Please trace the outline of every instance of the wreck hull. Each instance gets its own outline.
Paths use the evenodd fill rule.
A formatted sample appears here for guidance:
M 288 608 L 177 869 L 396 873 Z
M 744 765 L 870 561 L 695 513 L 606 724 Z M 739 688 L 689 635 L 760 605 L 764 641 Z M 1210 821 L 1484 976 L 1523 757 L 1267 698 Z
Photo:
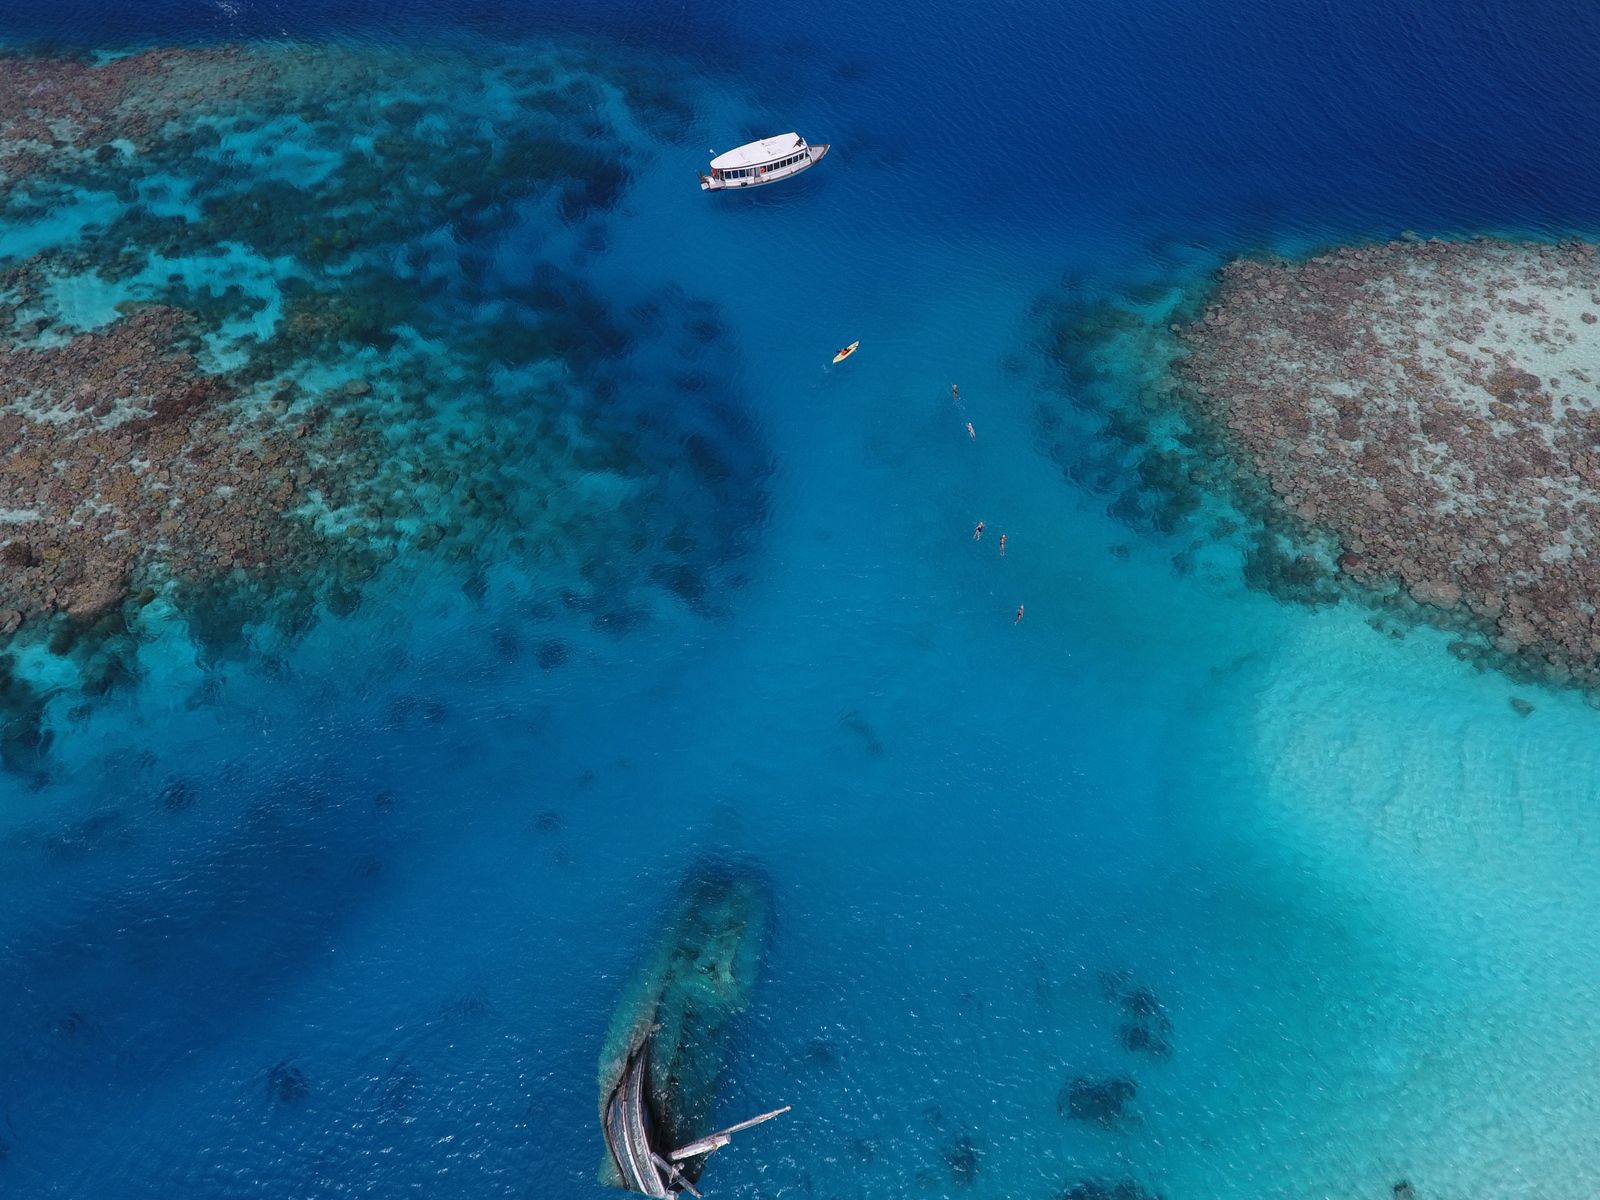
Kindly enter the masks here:
M 676 904 L 650 956 L 630 982 L 615 1013 L 600 1060 L 600 1119 L 609 1150 L 600 1174 L 603 1183 L 654 1196 L 674 1195 L 649 1153 L 666 1158 L 670 1150 L 712 1133 L 711 1117 L 736 1018 L 749 1006 L 770 934 L 771 905 L 768 881 L 758 869 L 718 865 L 693 875 L 681 886 Z M 698 1178 L 699 1161 L 681 1163 L 683 1176 Z

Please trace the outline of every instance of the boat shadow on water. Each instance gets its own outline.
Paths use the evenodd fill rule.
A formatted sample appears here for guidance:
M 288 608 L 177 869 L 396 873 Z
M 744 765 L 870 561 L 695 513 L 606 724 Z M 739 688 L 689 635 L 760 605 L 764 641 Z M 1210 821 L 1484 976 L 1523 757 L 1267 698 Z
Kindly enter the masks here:
M 710 1119 L 737 1017 L 749 1006 L 771 933 L 772 891 L 764 872 L 750 864 L 718 862 L 700 867 L 686 878 L 656 946 L 625 990 L 613 1018 L 600 1059 L 599 1086 L 600 1120 L 608 1149 L 599 1174 L 604 1184 L 656 1197 L 672 1197 L 685 1190 L 698 1195 L 695 1185 L 708 1155 L 727 1143 L 733 1134 L 788 1110 L 781 1108 L 723 1130 L 713 1130 Z

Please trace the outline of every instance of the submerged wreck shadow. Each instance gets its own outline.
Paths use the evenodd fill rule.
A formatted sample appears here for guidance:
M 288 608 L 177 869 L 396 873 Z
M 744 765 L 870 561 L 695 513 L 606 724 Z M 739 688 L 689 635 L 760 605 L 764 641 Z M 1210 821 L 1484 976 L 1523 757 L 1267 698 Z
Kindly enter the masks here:
M 602 1183 L 654 1197 L 673 1197 L 686 1190 L 698 1197 L 696 1185 L 707 1155 L 727 1144 L 733 1134 L 788 1111 L 786 1106 L 722 1130 L 711 1130 L 710 1116 L 729 1049 L 735 1018 L 749 1006 L 770 933 L 772 904 L 769 882 L 759 869 L 748 864 L 713 863 L 693 871 L 680 887 L 678 898 L 656 946 L 625 991 L 614 1016 L 600 1059 L 599 1084 L 600 1119 L 608 1150 L 600 1172 Z

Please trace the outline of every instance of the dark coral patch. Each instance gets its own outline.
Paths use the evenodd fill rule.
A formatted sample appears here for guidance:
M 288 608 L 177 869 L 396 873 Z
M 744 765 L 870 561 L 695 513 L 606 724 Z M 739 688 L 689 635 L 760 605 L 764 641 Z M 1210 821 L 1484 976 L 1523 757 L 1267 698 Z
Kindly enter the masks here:
M 964 1132 L 955 1135 L 944 1144 L 944 1156 L 952 1181 L 959 1187 L 971 1187 L 976 1183 L 982 1159 L 982 1151 L 972 1135 Z
M 1087 1179 L 1072 1185 L 1062 1193 L 1061 1200 L 1163 1200 L 1158 1194 L 1146 1191 L 1131 1180 L 1110 1181 Z
M 1130 971 L 1108 971 L 1100 973 L 1101 984 L 1107 999 L 1116 1003 L 1125 1019 L 1118 1027 L 1118 1040 L 1125 1049 L 1159 1059 L 1169 1058 L 1172 1052 L 1171 1036 L 1173 1025 L 1164 1005 L 1151 987 L 1136 982 Z
M 198 797 L 198 790 L 195 784 L 189 780 L 179 779 L 166 784 L 159 793 L 159 800 L 163 808 L 170 812 L 182 812 L 192 807 Z
M 1121 1125 L 1130 1115 L 1128 1107 L 1138 1088 L 1131 1079 L 1118 1077 L 1104 1080 L 1095 1080 L 1079 1078 L 1069 1081 L 1058 1096 L 1058 1112 L 1073 1119 L 1108 1129 Z
M 44 846 L 46 856 L 53 862 L 64 865 L 78 862 L 93 854 L 106 851 L 125 849 L 133 844 L 134 834 L 125 814 L 119 809 L 112 808 L 93 813 L 69 825 L 46 839 Z
M 299 1105 L 304 1103 L 310 1094 L 310 1084 L 303 1070 L 298 1066 L 286 1061 L 273 1065 L 267 1075 L 266 1085 L 269 1098 L 282 1105 Z

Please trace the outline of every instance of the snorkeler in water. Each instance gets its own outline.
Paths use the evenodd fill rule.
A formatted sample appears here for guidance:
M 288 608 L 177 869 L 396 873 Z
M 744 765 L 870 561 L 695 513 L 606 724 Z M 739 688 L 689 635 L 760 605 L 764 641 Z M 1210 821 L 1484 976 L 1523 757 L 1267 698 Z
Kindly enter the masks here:
M 1019 624 L 1024 615 L 1024 606 L 1019 604 L 1014 621 L 1014 627 Z
M 975 526 L 973 534 L 973 540 L 980 540 L 985 527 L 985 522 L 981 520 Z
M 974 426 L 971 422 L 966 422 L 966 429 L 970 439 L 975 441 L 976 437 Z
M 1006 534 L 1002 533 L 999 539 L 999 555 L 1004 557 L 1006 549 Z

